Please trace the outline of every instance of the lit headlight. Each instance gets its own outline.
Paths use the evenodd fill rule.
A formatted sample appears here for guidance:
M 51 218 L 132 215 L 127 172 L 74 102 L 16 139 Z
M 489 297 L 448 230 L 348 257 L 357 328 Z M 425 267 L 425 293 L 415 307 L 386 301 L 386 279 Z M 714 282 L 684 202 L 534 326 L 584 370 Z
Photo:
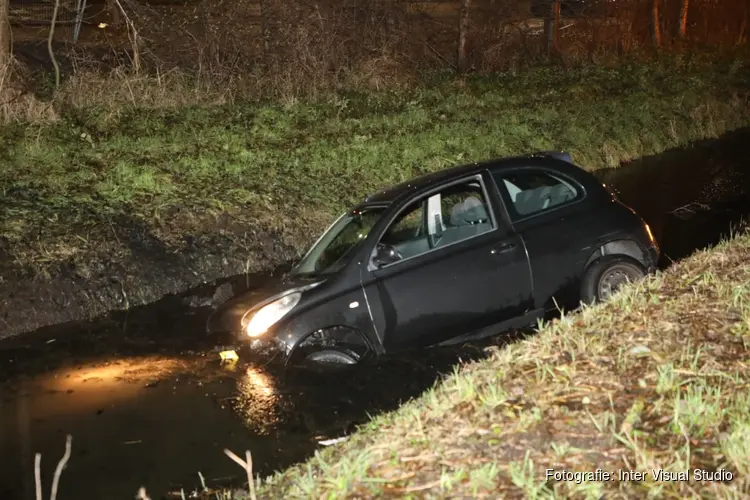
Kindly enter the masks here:
M 298 303 L 301 297 L 301 292 L 293 292 L 282 297 L 264 306 L 254 314 L 245 328 L 245 332 L 251 337 L 257 337 L 263 334 L 272 326 L 293 309 Z

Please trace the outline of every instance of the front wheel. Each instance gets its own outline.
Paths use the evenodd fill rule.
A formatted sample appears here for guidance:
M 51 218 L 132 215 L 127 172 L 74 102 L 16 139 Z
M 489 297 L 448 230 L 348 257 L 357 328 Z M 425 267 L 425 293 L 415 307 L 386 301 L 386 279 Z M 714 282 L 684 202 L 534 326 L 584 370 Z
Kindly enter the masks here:
M 354 353 L 336 349 L 322 349 L 307 353 L 298 357 L 288 365 L 288 367 L 305 371 L 306 372 L 321 373 L 334 372 L 351 369 L 360 363 L 359 357 Z
M 646 276 L 644 268 L 628 257 L 620 256 L 607 256 L 597 261 L 586 270 L 582 283 L 581 298 L 584 303 L 590 304 L 604 301 L 608 299 L 626 283 L 636 281 Z

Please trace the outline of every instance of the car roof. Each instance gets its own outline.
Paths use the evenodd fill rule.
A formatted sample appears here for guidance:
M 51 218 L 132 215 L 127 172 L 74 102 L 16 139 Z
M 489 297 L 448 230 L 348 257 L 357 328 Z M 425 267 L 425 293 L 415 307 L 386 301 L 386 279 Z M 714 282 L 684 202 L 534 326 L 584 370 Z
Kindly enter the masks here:
M 363 201 L 362 205 L 389 205 L 407 194 L 435 184 L 468 175 L 477 174 L 487 169 L 512 168 L 522 166 L 538 166 L 543 165 L 552 167 L 560 165 L 561 161 L 574 166 L 569 154 L 564 152 L 541 152 L 528 155 L 502 158 L 451 167 L 416 177 L 388 188 L 368 197 Z

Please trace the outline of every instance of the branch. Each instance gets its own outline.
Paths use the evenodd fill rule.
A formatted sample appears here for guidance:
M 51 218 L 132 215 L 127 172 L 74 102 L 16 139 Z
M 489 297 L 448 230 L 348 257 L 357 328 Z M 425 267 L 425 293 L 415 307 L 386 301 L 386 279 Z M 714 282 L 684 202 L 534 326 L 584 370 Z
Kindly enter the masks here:
M 65 452 L 63 456 L 59 462 L 56 468 L 52 483 L 51 490 L 50 500 L 56 500 L 57 493 L 58 489 L 59 480 L 63 470 L 67 463 L 70 457 L 71 452 L 72 436 L 68 433 L 66 440 L 66 445 Z
M 231 459 L 246 470 L 248 479 L 249 491 L 250 496 L 251 500 L 256 500 L 255 487 L 252 470 L 252 460 L 250 451 L 246 451 L 246 461 L 244 461 L 239 457 L 231 451 L 225 448 L 224 453 Z
M 55 71 L 55 88 L 59 90 L 60 84 L 60 69 L 57 61 L 55 57 L 52 45 L 60 2 L 60 0 L 55 0 L 53 12 L 51 22 L 47 45 L 49 54 Z
M 41 454 L 36 452 L 35 456 L 35 460 L 34 464 L 35 470 L 36 499 L 37 500 L 42 500 L 41 471 L 40 473 Z
M 136 500 L 151 500 L 149 496 L 147 495 L 145 487 L 140 487 L 138 491 L 136 496 Z

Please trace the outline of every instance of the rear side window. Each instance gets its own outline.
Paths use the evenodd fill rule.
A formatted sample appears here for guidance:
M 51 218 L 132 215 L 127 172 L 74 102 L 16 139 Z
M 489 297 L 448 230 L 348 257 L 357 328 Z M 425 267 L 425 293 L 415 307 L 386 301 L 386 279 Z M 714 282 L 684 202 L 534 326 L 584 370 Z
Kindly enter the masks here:
M 562 177 L 547 172 L 535 170 L 520 170 L 522 171 L 500 172 L 493 173 L 493 177 L 499 189 L 504 192 L 504 197 L 511 202 L 509 208 L 512 219 L 518 219 L 542 213 L 547 211 L 579 200 L 583 194 L 582 190 L 574 183 Z

